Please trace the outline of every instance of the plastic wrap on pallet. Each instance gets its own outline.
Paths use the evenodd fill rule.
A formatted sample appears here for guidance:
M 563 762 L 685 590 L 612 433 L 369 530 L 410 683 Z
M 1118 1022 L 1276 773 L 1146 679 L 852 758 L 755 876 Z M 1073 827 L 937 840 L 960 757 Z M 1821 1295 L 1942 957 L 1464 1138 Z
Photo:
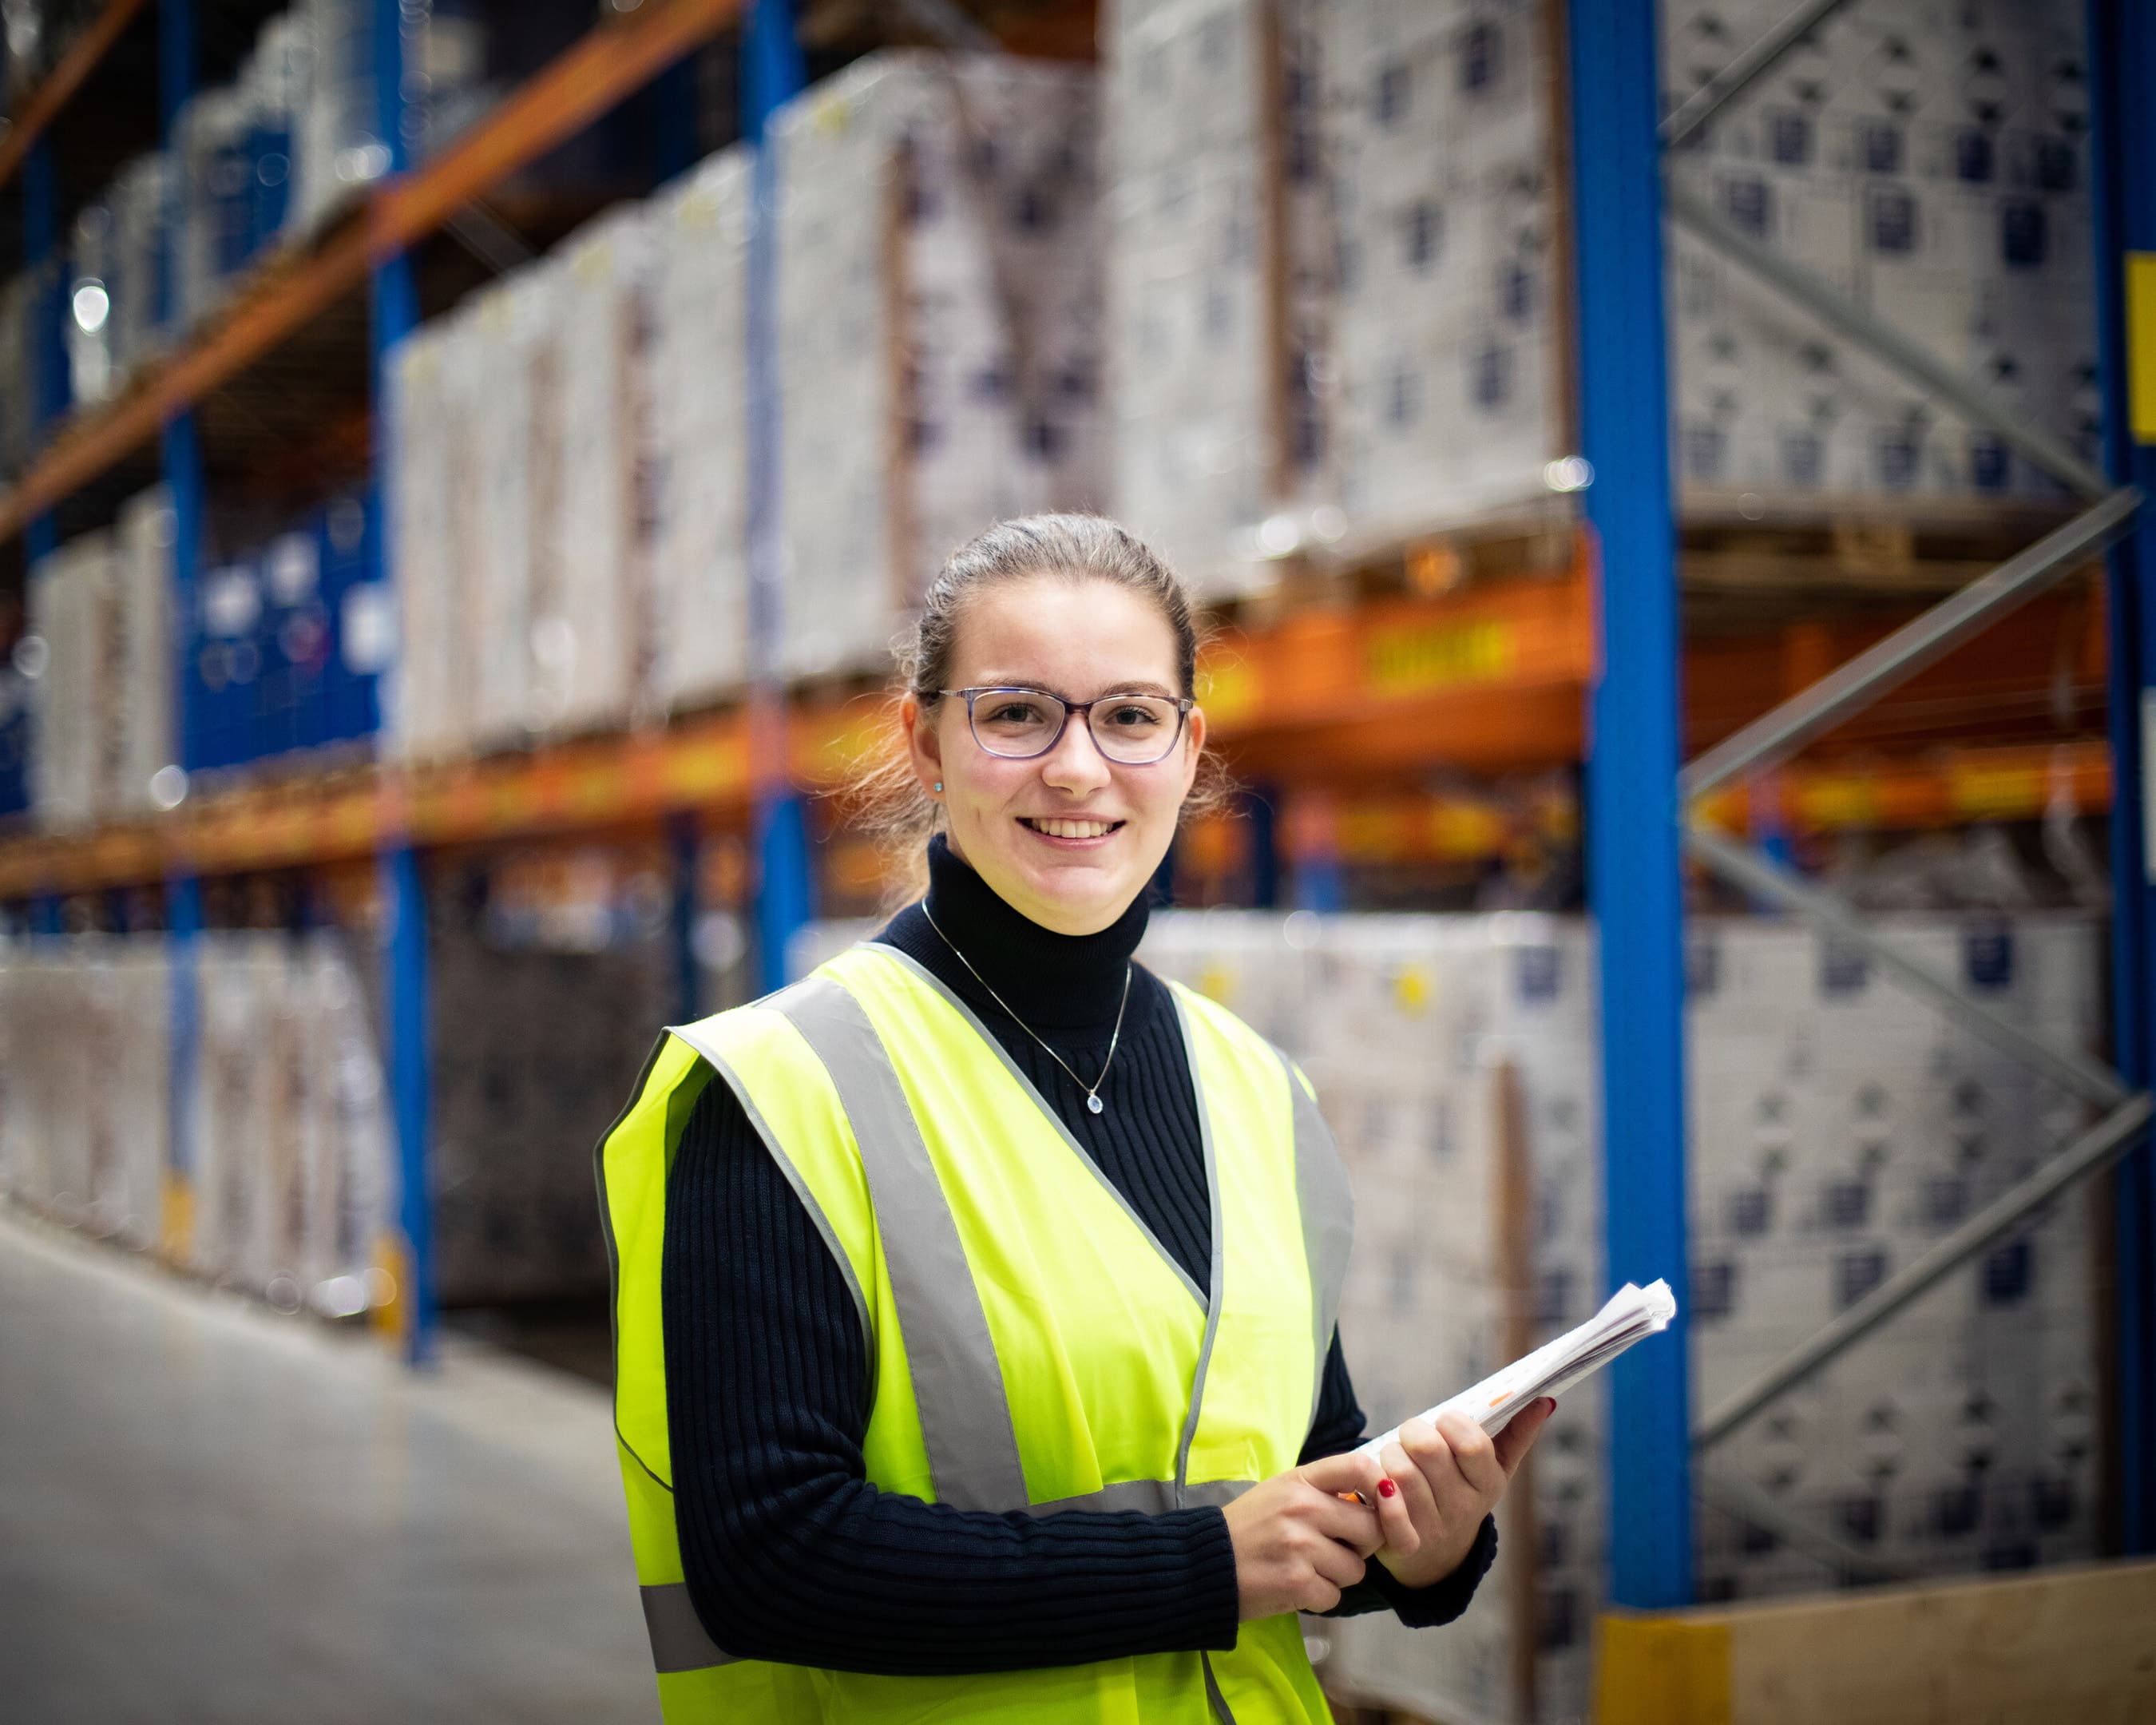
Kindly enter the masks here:
M 1551 264 L 1551 86 L 1540 15 L 1529 5 L 1343 3 L 1344 0 L 1127 0 L 1116 8 L 1109 40 L 1111 277 L 1109 323 L 1116 388 L 1116 508 L 1213 596 L 1266 583 L 1265 559 L 1312 547 L 1343 552 L 1387 544 L 1547 497 L 1542 471 L 1562 439 Z
M 1101 235 L 1095 191 L 1095 83 L 1090 73 L 1021 62 L 892 51 L 870 56 L 788 105 L 773 131 L 783 188 L 778 234 L 782 509 L 787 578 L 783 668 L 794 675 L 882 665 L 895 626 L 952 549 L 996 519 L 1041 509 L 1096 506 L 1102 496 L 1106 453 L 1100 397 Z
M 114 620 L 116 633 L 110 658 L 117 709 L 117 743 L 112 751 L 103 799 L 104 813 L 124 819 L 159 809 L 151 783 L 162 769 L 177 762 L 173 619 L 175 518 L 167 490 L 159 485 L 130 500 L 121 509 L 116 527 L 118 594 Z
M 654 201 L 651 216 L 656 254 L 648 365 L 656 516 L 651 592 L 654 685 L 670 711 L 711 701 L 738 691 L 747 680 L 746 330 L 747 255 L 753 156 L 738 146 L 711 157 Z
M 375 74 L 375 0 L 304 0 L 298 14 L 305 22 L 311 79 L 296 131 L 296 217 L 301 231 L 313 232 L 343 208 L 362 188 L 389 172 L 393 158 L 390 143 L 382 135 Z
M 429 324 L 400 342 L 389 364 L 388 536 L 397 621 L 395 660 L 383 684 L 382 720 L 388 747 L 398 758 L 418 762 L 452 752 L 462 744 L 459 692 L 469 685 L 458 660 L 470 637 L 462 630 L 465 537 L 456 526 L 470 506 L 470 490 L 458 491 L 469 452 L 460 383 L 465 326 L 451 319 Z
M 1274 232 L 1267 144 L 1273 43 L 1260 0 L 1121 0 L 1108 36 L 1105 151 L 1110 224 L 1107 326 L 1114 407 L 1113 511 L 1167 557 L 1204 597 L 1223 597 L 1254 580 L 1253 533 L 1273 510 L 1285 455 L 1281 437 L 1270 245 Z
M 218 310 L 234 286 L 252 254 L 252 169 L 248 153 L 250 123 L 247 101 L 239 89 L 225 87 L 200 92 L 186 103 L 175 128 L 175 151 L 180 177 L 181 234 L 177 326 L 182 330 L 196 326 Z
M 554 735 L 620 726 L 651 700 L 646 592 L 652 523 L 649 418 L 644 397 L 652 251 L 648 215 L 641 205 L 611 212 L 573 235 L 559 254 L 550 434 L 557 446 L 557 483 L 537 499 L 550 553 L 531 595 L 531 710 L 536 730 Z
M 117 378 L 123 381 L 165 347 L 169 320 L 178 309 L 171 276 L 172 259 L 167 239 L 174 212 L 169 157 L 160 151 L 136 158 L 116 177 L 109 198 L 112 215 L 112 278 L 109 282 L 111 364 Z
M 91 935 L 22 943 L 0 955 L 0 1088 L 8 1105 L 0 1114 L 0 1189 L 31 1209 L 133 1249 L 146 1249 L 157 1238 L 168 1139 L 169 977 L 164 942 Z
M 103 809 L 119 734 L 116 711 L 124 692 L 116 685 L 113 647 L 118 636 L 118 582 L 115 544 L 109 532 L 81 536 L 40 561 L 30 573 L 27 608 L 29 633 L 42 644 L 33 690 L 31 788 L 33 809 L 40 824 L 54 829 L 77 829 L 92 823 Z
M 466 338 L 474 344 L 480 408 L 470 425 L 479 528 L 472 541 L 475 561 L 469 569 L 472 634 L 470 639 L 473 738 L 480 748 L 518 745 L 528 739 L 535 715 L 532 666 L 534 567 L 553 555 L 538 544 L 538 513 L 552 468 L 535 448 L 535 393 L 554 375 L 558 271 L 544 264 L 503 279 L 471 301 Z
M 63 336 L 67 356 L 70 401 L 78 407 L 92 406 L 106 399 L 117 388 L 111 316 L 117 275 L 117 235 L 111 206 L 102 198 L 85 204 L 79 213 L 71 230 L 64 282 L 66 291 L 62 313 Z
M 1544 18 L 1537 7 L 1439 0 L 1437 4 L 1325 4 L 1317 15 L 1337 234 L 1336 291 L 1329 326 L 1337 455 L 1329 476 L 1347 535 L 1363 542 L 1387 542 L 1547 498 L 1543 468 L 1561 449 L 1559 285 L 1553 278 L 1553 82 Z
M 2084 17 L 2076 7 L 1994 6 L 1944 8 L 1917 0 L 1883 0 L 1841 12 L 1785 57 L 1768 78 L 1697 134 L 1671 165 L 1678 182 L 1753 239 L 1788 256 L 1993 393 L 2008 412 L 2099 460 Z M 1679 474 L 1687 489 L 1861 497 L 1907 495 L 2059 499 L 2061 488 L 1988 429 L 1975 428 L 1686 233 L 1672 230 L 1671 329 Z M 1665 79 L 1674 105 L 1780 18 L 1777 0 L 1685 0 L 1663 8 Z

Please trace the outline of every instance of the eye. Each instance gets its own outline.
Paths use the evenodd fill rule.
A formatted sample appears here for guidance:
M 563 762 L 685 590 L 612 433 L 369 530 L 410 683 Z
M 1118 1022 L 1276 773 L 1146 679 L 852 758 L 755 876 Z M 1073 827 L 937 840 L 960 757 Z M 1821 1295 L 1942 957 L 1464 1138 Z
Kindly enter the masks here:
M 1021 696 L 998 696 L 981 709 L 980 716 L 988 723 L 1004 726 L 1029 726 L 1049 722 L 1045 704 L 1036 699 Z
M 1108 724 L 1116 728 L 1135 730 L 1155 727 L 1165 722 L 1164 716 L 1155 703 L 1136 699 L 1120 702 L 1107 710 Z

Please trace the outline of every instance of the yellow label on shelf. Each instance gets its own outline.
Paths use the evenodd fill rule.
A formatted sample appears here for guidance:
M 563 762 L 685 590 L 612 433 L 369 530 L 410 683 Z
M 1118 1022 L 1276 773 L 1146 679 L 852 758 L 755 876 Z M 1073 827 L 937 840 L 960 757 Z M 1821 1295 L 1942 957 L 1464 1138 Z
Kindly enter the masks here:
M 1489 619 L 1462 624 L 1431 624 L 1379 630 L 1372 634 L 1368 649 L 1368 680 L 1373 691 L 1383 696 L 1401 696 L 1501 680 L 1510 675 L 1518 660 L 1516 629 L 1503 622 Z
M 1949 773 L 1949 797 L 1956 814 L 1977 818 L 2032 816 L 2042 811 L 2047 788 L 2046 770 L 2039 764 L 2003 766 L 1956 762 Z
M 1876 785 L 1868 778 L 1856 775 L 1801 778 L 1793 786 L 1790 794 L 1798 823 L 1806 828 L 1832 829 L 1866 828 L 1876 824 L 1879 805 Z M 1741 820 L 1725 824 L 1741 830 Z
M 2156 252 L 2129 252 L 2126 254 L 2124 289 L 2129 429 L 2135 442 L 2156 444 Z

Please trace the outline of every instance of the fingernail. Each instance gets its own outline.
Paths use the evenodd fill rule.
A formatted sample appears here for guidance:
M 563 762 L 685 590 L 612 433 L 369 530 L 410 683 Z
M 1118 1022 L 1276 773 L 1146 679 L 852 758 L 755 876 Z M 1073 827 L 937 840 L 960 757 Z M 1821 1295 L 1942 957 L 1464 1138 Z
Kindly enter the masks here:
M 1388 1498 L 1396 1497 L 1398 1491 L 1397 1484 L 1389 1477 L 1385 1477 L 1379 1481 L 1378 1488 L 1380 1496 Z

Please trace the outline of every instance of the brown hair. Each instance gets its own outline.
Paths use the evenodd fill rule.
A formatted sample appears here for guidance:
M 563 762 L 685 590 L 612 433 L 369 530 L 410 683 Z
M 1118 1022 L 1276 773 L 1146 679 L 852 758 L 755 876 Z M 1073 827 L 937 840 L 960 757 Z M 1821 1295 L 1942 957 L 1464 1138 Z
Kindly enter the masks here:
M 999 521 L 952 553 L 927 590 L 920 613 L 895 643 L 895 700 L 911 693 L 926 715 L 934 712 L 949 684 L 951 660 L 965 609 L 979 593 L 998 584 L 1033 578 L 1106 581 L 1142 594 L 1156 604 L 1174 635 L 1178 686 L 1184 696 L 1195 696 L 1196 659 L 1207 638 L 1182 582 L 1162 557 L 1122 526 L 1102 516 L 1055 512 Z M 904 748 L 887 751 L 856 773 L 842 797 L 850 819 L 883 842 L 898 898 L 916 896 L 926 886 L 923 845 L 943 824 L 943 809 L 921 789 Z M 1199 760 L 1198 773 L 1181 811 L 1183 819 L 1226 807 L 1234 787 L 1224 770 L 1209 750 Z

